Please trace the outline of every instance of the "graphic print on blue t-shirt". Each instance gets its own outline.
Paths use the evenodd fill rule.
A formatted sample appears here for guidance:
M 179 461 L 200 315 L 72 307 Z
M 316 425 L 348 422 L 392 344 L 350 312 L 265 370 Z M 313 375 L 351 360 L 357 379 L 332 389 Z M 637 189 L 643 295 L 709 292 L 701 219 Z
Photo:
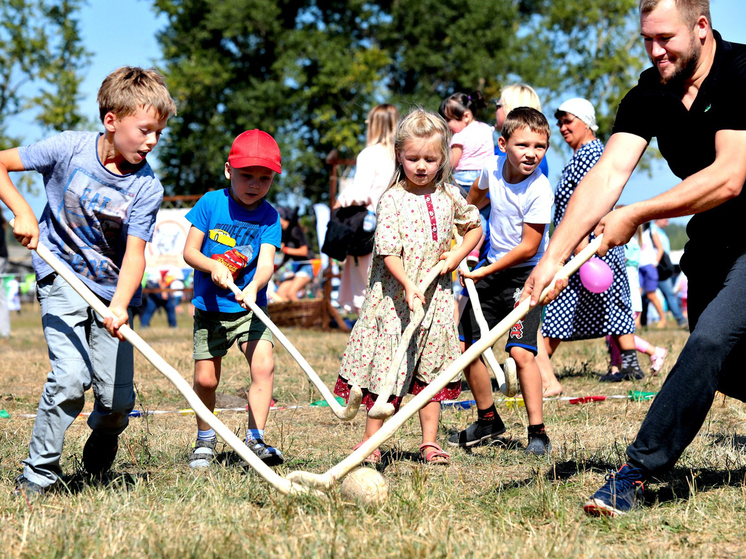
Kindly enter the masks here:
M 196 228 L 204 234 L 201 251 L 206 257 L 221 261 L 234 275 L 234 282 L 239 289 L 245 288 L 252 280 L 256 271 L 257 262 L 262 244 L 267 244 L 279 248 L 281 241 L 281 229 L 278 212 L 265 200 L 254 210 L 248 210 L 240 206 L 230 198 L 229 189 L 207 192 L 186 215 L 186 219 Z M 218 288 L 213 282 L 209 273 L 194 271 L 194 297 L 192 301 L 196 308 L 204 311 L 237 312 L 245 312 L 230 290 Z M 256 302 L 260 307 L 266 305 L 266 286 L 258 291 Z
M 55 218 L 70 237 L 80 239 L 72 244 L 78 247 L 80 252 L 73 254 L 68 260 L 72 268 L 79 274 L 104 285 L 116 285 L 119 270 L 111 269 L 111 260 L 119 261 L 114 247 L 119 246 L 119 241 L 128 210 L 133 200 L 133 195 L 103 182 L 98 178 L 82 169 L 78 168 L 73 170 L 69 180 L 64 189 L 61 204 L 55 209 Z

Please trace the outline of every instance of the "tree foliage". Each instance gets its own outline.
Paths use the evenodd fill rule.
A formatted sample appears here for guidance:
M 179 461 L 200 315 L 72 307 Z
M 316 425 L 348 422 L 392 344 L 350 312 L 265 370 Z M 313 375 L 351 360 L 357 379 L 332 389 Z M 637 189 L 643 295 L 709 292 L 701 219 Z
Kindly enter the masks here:
M 517 80 L 529 83 L 538 88 L 546 104 L 571 94 L 586 96 L 596 105 L 603 133 L 607 135 L 618 101 L 635 81 L 645 59 L 637 29 L 636 0 L 516 0 L 508 3 L 479 0 L 229 0 L 154 0 L 155 9 L 168 17 L 168 25 L 159 35 L 169 86 L 179 104 L 179 116 L 172 120 L 169 138 L 161 150 L 164 184 L 173 194 L 196 193 L 223 186 L 222 170 L 232 139 L 244 129 L 261 128 L 276 136 L 283 153 L 283 172 L 270 196 L 320 201 L 327 197 L 329 180 L 325 156 L 334 149 L 342 157 L 353 158 L 363 146 L 366 113 L 379 102 L 393 102 L 404 113 L 417 104 L 435 111 L 443 98 L 454 92 L 481 89 L 487 97 L 497 97 L 501 87 Z M 480 118 L 490 121 L 495 117 L 489 108 Z
M 32 111 L 34 120 L 44 128 L 50 130 L 75 129 L 86 122 L 79 112 L 81 73 L 88 64 L 90 54 L 83 48 L 76 16 L 82 0 L 5 0 L 0 3 L 0 148 L 4 149 L 18 145 L 22 139 L 9 135 L 7 125 L 11 119 L 27 111 Z

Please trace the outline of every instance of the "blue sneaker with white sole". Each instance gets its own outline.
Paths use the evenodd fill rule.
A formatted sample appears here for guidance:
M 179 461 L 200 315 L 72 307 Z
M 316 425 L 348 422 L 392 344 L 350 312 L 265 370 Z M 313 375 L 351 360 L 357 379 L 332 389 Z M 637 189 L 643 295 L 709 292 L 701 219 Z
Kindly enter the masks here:
M 639 506 L 644 492 L 643 479 L 645 479 L 645 471 L 639 468 L 635 468 L 625 463 L 618 472 L 611 472 L 607 474 L 605 483 L 583 506 L 585 512 L 590 515 L 597 516 L 614 516 L 622 515 Z

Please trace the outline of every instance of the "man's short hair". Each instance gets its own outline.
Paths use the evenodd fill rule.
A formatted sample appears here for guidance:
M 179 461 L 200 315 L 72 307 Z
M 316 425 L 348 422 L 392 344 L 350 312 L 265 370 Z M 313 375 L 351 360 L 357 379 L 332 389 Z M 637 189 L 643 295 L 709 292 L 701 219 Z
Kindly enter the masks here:
M 501 136 L 507 141 L 514 132 L 523 128 L 528 128 L 533 132 L 545 135 L 548 143 L 551 133 L 551 128 L 545 116 L 538 110 L 528 107 L 518 107 L 510 112 L 506 117 L 501 132 Z
M 153 108 L 160 118 L 169 118 L 177 113 L 175 104 L 169 93 L 162 75 L 153 68 L 145 69 L 138 67 L 122 67 L 109 74 L 104 80 L 98 92 L 97 100 L 99 105 L 101 122 L 109 111 L 119 118 L 131 115 L 143 108 Z
M 693 28 L 700 16 L 704 16 L 712 28 L 712 22 L 710 12 L 710 0 L 673 0 L 679 14 L 680 20 L 688 26 Z M 658 6 L 661 0 L 639 0 L 639 9 L 641 15 L 650 13 Z

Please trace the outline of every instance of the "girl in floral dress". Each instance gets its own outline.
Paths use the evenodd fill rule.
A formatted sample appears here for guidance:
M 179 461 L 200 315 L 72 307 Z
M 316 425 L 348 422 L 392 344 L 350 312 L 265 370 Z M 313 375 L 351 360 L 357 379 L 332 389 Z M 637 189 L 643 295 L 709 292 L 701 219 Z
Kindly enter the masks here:
M 422 302 L 426 315 L 411 340 L 389 401 L 397 411 L 406 393 L 417 394 L 451 364 L 461 354 L 456 325 L 453 316 L 452 272 L 477 243 L 481 235 L 478 210 L 467 204 L 455 186 L 443 182 L 449 171 L 449 146 L 450 132 L 444 120 L 435 114 L 419 109 L 408 115 L 398 126 L 395 141 L 397 167 L 392 183 L 379 200 L 374 251 L 366 297 L 344 353 L 334 393 L 347 398 L 351 384 L 358 384 L 363 390 L 363 402 L 369 411 L 386 382 L 392 362 L 416 298 Z M 458 397 L 460 390 L 460 378 L 446 386 L 419 412 L 422 434 L 421 456 L 429 463 L 447 464 L 449 457 L 436 442 L 441 400 Z M 417 285 L 441 259 L 445 262 L 442 273 L 423 294 Z M 363 442 L 381 428 L 384 421 L 368 417 Z M 451 249 L 454 225 L 464 240 L 460 246 Z M 380 462 L 380 451 L 376 450 L 367 461 Z

